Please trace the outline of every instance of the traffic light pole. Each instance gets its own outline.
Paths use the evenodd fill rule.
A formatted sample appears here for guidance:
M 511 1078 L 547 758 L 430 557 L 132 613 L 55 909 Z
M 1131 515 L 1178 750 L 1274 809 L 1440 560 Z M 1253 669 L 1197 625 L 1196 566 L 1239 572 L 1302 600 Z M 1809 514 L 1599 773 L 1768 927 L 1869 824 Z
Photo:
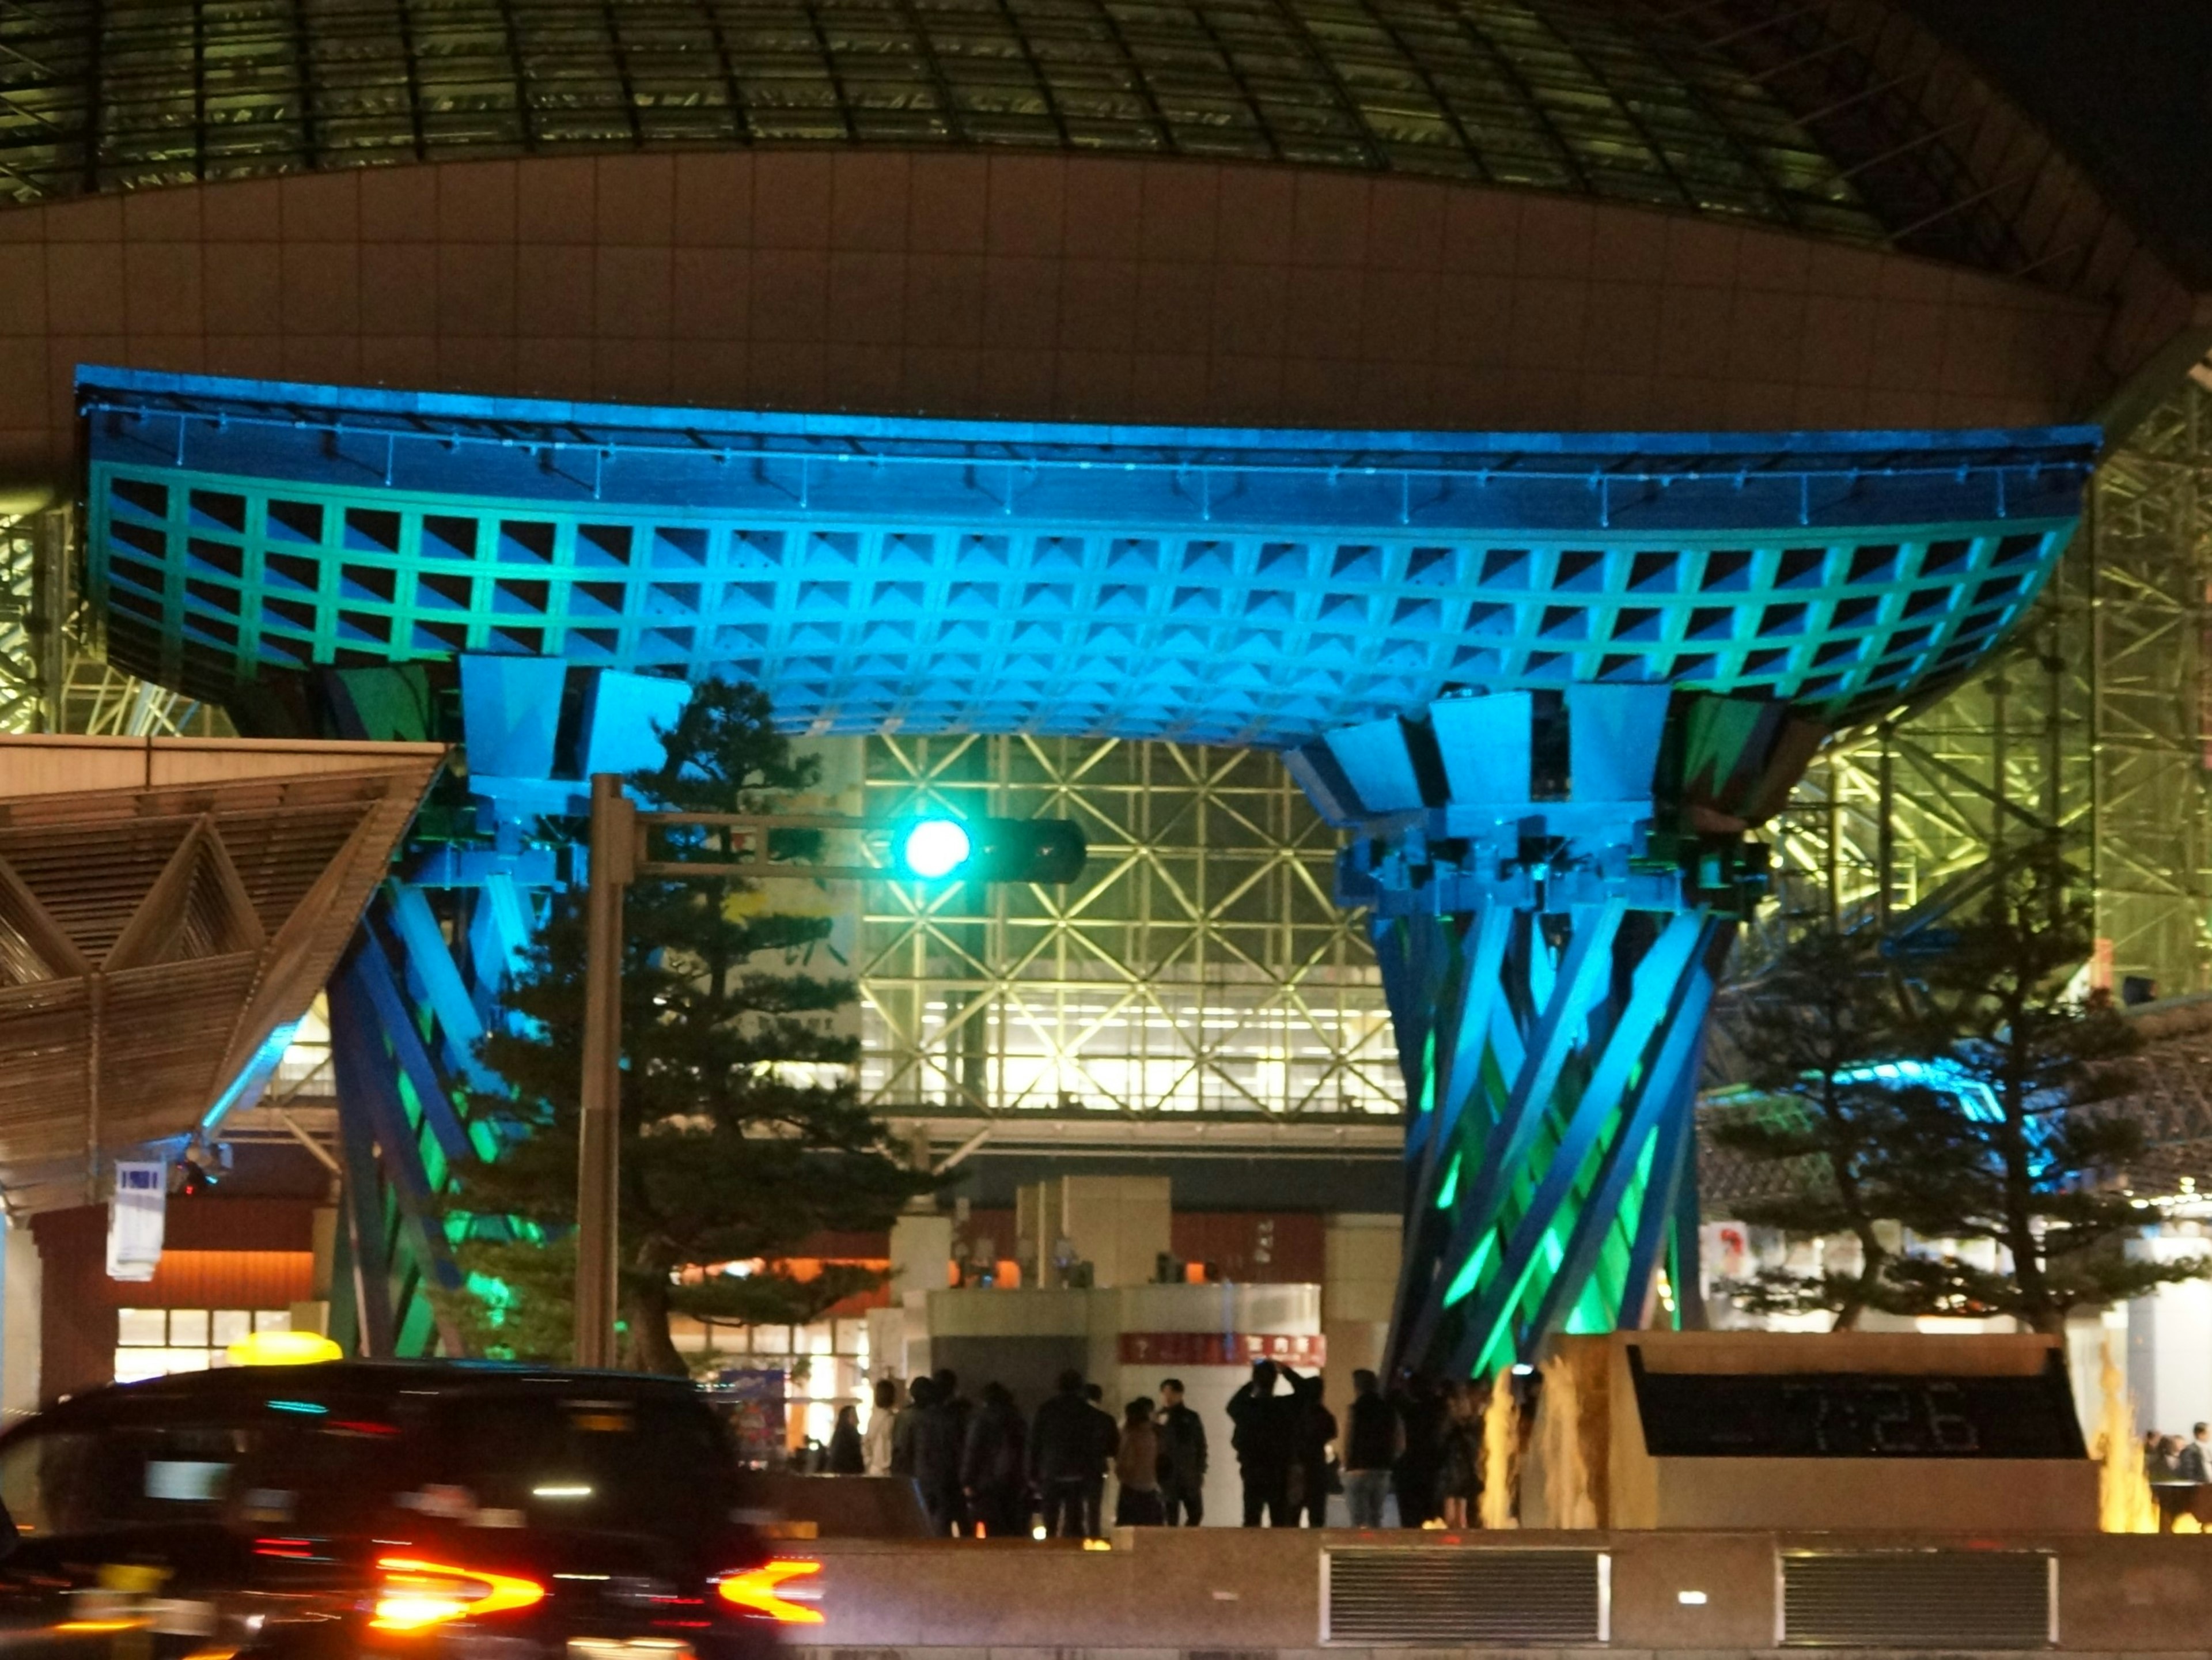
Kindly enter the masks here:
M 778 830 L 871 832 L 892 828 L 879 821 L 841 815 L 639 812 L 627 799 L 621 774 L 594 773 L 590 780 L 586 994 L 581 1065 L 574 1353 L 577 1366 L 597 1369 L 616 1365 L 618 1312 L 621 1005 L 624 890 L 635 879 L 737 879 L 911 880 L 894 866 L 771 860 L 768 856 L 768 833 Z M 744 831 L 753 839 L 757 856 L 748 860 L 642 860 L 642 835 L 656 825 Z M 1079 873 L 1085 854 L 1080 831 L 1059 821 L 1030 821 L 1025 827 L 1045 837 L 1042 862 L 1023 879 L 1066 883 Z M 1011 821 L 983 820 L 985 827 L 1008 825 Z
M 624 891 L 635 865 L 635 810 L 624 796 L 621 775 L 602 772 L 591 778 L 585 1021 L 583 1029 L 574 1314 L 574 1359 L 581 1368 L 612 1368 L 617 1359 L 618 1254 L 622 938 Z

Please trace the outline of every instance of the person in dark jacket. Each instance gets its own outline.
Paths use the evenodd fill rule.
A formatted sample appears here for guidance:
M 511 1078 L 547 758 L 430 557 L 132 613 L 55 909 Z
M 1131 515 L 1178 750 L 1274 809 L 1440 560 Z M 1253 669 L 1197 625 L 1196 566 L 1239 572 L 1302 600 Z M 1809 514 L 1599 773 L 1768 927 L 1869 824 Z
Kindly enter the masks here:
M 1202 1523 L 1204 1480 L 1207 1467 L 1207 1446 L 1203 1419 L 1184 1403 L 1184 1388 L 1180 1379 L 1164 1379 L 1159 1387 L 1159 1410 L 1155 1419 L 1159 1441 L 1159 1486 L 1165 1524 L 1196 1527 Z
M 915 1429 L 914 1475 L 934 1534 L 939 1536 L 964 1532 L 965 1505 L 962 1486 L 962 1463 L 969 1414 L 969 1403 L 957 1395 L 957 1381 L 950 1372 L 940 1371 L 932 1379 L 928 1402 Z
M 1050 1537 L 1082 1537 L 1085 1522 L 1084 1503 L 1085 1487 L 1092 1472 L 1099 1468 L 1091 1409 L 1085 1398 L 1085 1382 L 1081 1374 L 1072 1369 L 1061 1372 L 1054 1395 L 1040 1406 L 1033 1418 L 1028 1449 L 1030 1475 L 1042 1502 L 1044 1528 Z
M 1407 1379 L 1397 1407 L 1401 1427 L 1401 1447 L 1393 1469 L 1393 1488 L 1397 1499 L 1401 1527 L 1416 1529 L 1440 1514 L 1439 1485 L 1443 1458 L 1447 1408 L 1431 1377 L 1417 1372 Z
M 969 1423 L 962 1463 L 962 1481 L 970 1515 L 986 1537 L 1016 1537 L 1026 1530 L 1029 1511 L 1025 1425 L 1009 1390 L 995 1380 L 983 1388 L 980 1404 Z
M 968 1432 L 975 1410 L 975 1403 L 959 1392 L 957 1376 L 951 1368 L 938 1368 L 932 1376 L 941 1404 L 949 1404 L 955 1422 L 952 1427 L 953 1474 L 950 1493 L 953 1511 L 953 1530 L 956 1535 L 965 1535 L 973 1530 L 959 1471 Z
M 866 1473 L 866 1462 L 856 1407 L 849 1404 L 840 1407 L 827 1451 L 828 1473 L 834 1475 L 860 1475 Z
M 1382 1525 L 1385 1499 L 1399 1449 L 1399 1420 L 1392 1404 L 1381 1395 L 1376 1373 L 1363 1368 L 1353 1372 L 1355 1396 L 1346 1414 L 1342 1462 L 1344 1484 L 1352 1527 L 1376 1529 Z
M 1243 1491 L 1243 1526 L 1266 1525 L 1285 1527 L 1296 1525 L 1289 1503 L 1289 1482 L 1295 1456 L 1294 1399 L 1277 1393 L 1279 1373 L 1273 1362 L 1263 1359 L 1254 1364 L 1251 1379 L 1231 1397 L 1227 1411 L 1234 1426 L 1231 1445 L 1237 1456 Z
M 1121 1429 L 1114 1416 L 1102 1407 L 1103 1387 L 1093 1383 L 1087 1386 L 1084 1395 L 1090 1414 L 1090 1427 L 1092 1437 L 1092 1456 L 1084 1494 L 1084 1510 L 1087 1538 L 1103 1537 L 1103 1500 L 1107 1472 L 1117 1458 Z
M 915 1436 L 922 1417 L 934 1395 L 934 1384 L 929 1377 L 918 1377 L 909 1383 L 908 1404 L 897 1410 L 893 1421 L 890 1474 L 909 1477 L 915 1476 Z
M 1339 1432 L 1336 1419 L 1324 1403 L 1324 1378 L 1318 1371 L 1302 1377 L 1285 1366 L 1282 1370 L 1291 1386 L 1292 1402 L 1294 1470 L 1291 1481 L 1291 1525 L 1297 1525 L 1302 1517 L 1309 1527 L 1320 1529 L 1327 1527 L 1328 1499 L 1339 1486 L 1333 1448 Z

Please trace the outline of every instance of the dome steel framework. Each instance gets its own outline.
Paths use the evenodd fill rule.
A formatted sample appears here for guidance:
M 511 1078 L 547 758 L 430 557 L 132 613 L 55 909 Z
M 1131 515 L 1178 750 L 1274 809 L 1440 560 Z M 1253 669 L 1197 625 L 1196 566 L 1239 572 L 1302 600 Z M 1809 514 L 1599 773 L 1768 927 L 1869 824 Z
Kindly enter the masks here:
M 37 0 L 0 13 L 0 193 L 21 201 L 325 168 L 464 157 L 737 145 L 1004 146 L 1403 171 L 1735 216 L 2009 271 L 2031 263 L 1996 192 L 1962 158 L 1973 122 L 1938 123 L 1915 99 L 1933 70 L 1923 46 L 1905 73 L 1885 58 L 1902 17 L 1869 29 L 1824 18 L 1821 8 L 1676 7 L 1641 0 Z

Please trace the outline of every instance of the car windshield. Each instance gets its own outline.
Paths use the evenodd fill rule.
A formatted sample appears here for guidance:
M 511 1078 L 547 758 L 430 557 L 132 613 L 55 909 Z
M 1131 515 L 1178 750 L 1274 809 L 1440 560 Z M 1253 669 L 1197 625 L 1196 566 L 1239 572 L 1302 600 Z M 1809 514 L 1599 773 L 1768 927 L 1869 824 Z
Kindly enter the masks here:
M 0 1444 L 0 1497 L 23 1535 L 67 1535 L 198 1521 L 260 1532 L 286 1529 L 326 1536 L 373 1531 L 396 1510 L 465 1526 L 568 1528 L 694 1537 L 728 1514 L 733 1466 L 720 1426 L 704 1404 L 677 1397 L 640 1399 L 530 1389 L 415 1389 L 368 1401 L 289 1383 L 267 1399 L 222 1403 L 118 1398 L 112 1417 L 65 1426 L 33 1422 Z

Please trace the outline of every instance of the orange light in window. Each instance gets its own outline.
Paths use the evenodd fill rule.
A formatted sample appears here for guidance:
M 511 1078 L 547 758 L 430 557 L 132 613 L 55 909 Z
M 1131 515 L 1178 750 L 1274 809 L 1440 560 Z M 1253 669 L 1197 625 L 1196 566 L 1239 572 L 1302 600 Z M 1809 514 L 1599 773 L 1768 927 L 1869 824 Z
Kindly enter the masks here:
M 458 1619 L 509 1611 L 534 1605 L 546 1596 L 545 1586 L 530 1579 L 413 1559 L 384 1558 L 378 1563 L 383 1575 L 369 1624 L 374 1630 L 412 1633 Z
M 824 1624 L 823 1614 L 784 1596 L 780 1590 L 787 1581 L 812 1578 L 820 1572 L 822 1564 L 817 1560 L 781 1560 L 725 1575 L 717 1584 L 720 1596 L 732 1608 L 749 1614 L 763 1614 L 782 1624 Z

